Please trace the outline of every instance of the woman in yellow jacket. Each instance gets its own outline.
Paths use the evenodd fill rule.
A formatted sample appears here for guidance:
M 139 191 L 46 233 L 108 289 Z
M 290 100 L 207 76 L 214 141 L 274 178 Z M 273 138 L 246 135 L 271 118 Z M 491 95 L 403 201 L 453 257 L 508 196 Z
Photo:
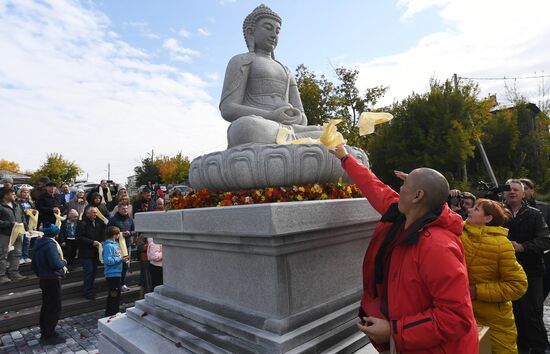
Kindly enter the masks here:
M 494 353 L 518 353 L 516 341 L 517 333 L 513 314 L 512 301 L 521 298 L 527 289 L 527 279 L 523 269 L 516 259 L 514 249 L 507 237 L 508 229 L 501 227 L 511 214 L 498 203 L 487 199 L 478 199 L 473 208 L 469 209 L 467 219 L 464 225 L 464 230 L 461 238 L 464 246 L 472 300 L 475 317 L 478 324 L 490 327 L 492 351 Z

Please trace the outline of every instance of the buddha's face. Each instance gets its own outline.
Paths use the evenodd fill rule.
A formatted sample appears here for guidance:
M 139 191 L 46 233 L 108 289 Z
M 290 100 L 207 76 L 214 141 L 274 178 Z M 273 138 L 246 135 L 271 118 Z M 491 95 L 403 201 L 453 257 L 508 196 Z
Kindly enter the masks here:
M 263 18 L 258 21 L 256 25 L 254 30 L 254 34 L 255 48 L 271 52 L 274 50 L 277 45 L 278 41 L 278 36 L 280 31 L 281 25 L 280 23 L 273 19 L 267 18 Z

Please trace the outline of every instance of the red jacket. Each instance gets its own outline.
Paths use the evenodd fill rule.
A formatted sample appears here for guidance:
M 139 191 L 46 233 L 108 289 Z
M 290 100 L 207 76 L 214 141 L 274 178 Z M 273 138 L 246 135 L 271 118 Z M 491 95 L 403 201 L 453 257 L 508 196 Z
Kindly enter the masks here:
M 470 298 L 468 279 L 463 247 L 460 238 L 463 223 L 461 217 L 449 209 L 445 203 L 440 217 L 420 229 L 418 241 L 410 245 L 398 244 L 393 250 L 390 261 L 387 286 L 389 317 L 391 333 L 399 353 L 444 353 L 469 354 L 478 353 L 478 333 Z M 398 202 L 399 194 L 383 183 L 367 168 L 349 156 L 343 163 L 344 169 L 361 190 L 375 210 L 384 215 L 391 205 Z M 376 288 L 374 276 L 375 258 L 383 241 L 393 222 L 381 222 L 377 224 L 364 258 L 363 267 L 363 285 L 364 291 L 361 301 L 361 307 L 368 314 L 369 305 L 376 301 Z M 372 342 L 378 350 L 386 346 Z

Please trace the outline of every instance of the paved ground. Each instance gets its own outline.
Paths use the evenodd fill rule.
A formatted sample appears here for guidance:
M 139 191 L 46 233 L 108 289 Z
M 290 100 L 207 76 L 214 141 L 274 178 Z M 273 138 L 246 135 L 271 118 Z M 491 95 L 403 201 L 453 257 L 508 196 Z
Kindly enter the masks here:
M 85 354 L 89 353 L 98 354 L 97 346 L 98 338 L 97 320 L 103 317 L 104 310 L 93 312 L 63 319 L 58 324 L 57 331 L 62 337 L 66 339 L 65 343 L 54 346 L 41 346 L 39 342 L 40 333 L 38 326 L 22 329 L 8 333 L 0 334 L 0 353 L 11 354 L 66 353 Z M 544 320 L 548 331 L 550 334 L 550 296 L 545 303 L 545 309 Z M 121 305 L 121 311 L 124 311 L 125 307 Z
M 0 334 L 0 353 L 11 354 L 66 353 L 86 354 L 89 353 L 97 354 L 98 333 L 97 324 L 98 319 L 104 317 L 104 310 L 94 312 L 67 318 L 60 320 L 56 329 L 60 336 L 66 339 L 64 343 L 53 346 L 43 346 L 39 344 L 40 331 L 38 326 L 31 327 L 22 329 L 8 333 Z M 121 311 L 125 311 L 125 306 L 121 305 Z

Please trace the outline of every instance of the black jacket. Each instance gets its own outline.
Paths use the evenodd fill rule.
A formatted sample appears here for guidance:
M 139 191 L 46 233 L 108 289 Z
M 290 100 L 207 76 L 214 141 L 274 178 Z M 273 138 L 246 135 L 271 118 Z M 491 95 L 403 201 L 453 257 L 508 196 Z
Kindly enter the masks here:
M 550 249 L 550 232 L 539 210 L 524 204 L 518 212 L 516 216 L 509 220 L 504 226 L 509 229 L 508 238 L 512 241 L 522 244 L 525 249 L 524 252 L 517 252 L 516 257 L 518 261 L 523 267 L 525 272 L 529 275 L 538 275 L 543 276 L 545 269 L 543 258 L 544 251 Z
M 18 203 L 12 202 L 13 208 L 3 202 L 0 203 L 0 235 L 10 236 L 12 231 L 14 222 L 21 223 L 25 224 L 25 228 L 27 231 L 27 223 L 23 211 L 21 207 Z
M 46 223 L 55 224 L 56 220 L 53 212 L 53 208 L 59 207 L 60 211 L 62 206 L 59 199 L 55 194 L 53 195 L 46 192 L 42 193 L 37 201 L 37 208 L 39 212 L 39 221 L 38 219 L 39 224 Z
M 547 225 L 550 229 L 550 205 L 547 204 L 541 201 L 536 200 L 534 199 L 530 199 L 532 200 L 528 200 L 528 204 L 532 207 L 533 207 L 541 211 L 543 218 L 545 221 Z
M 93 246 L 93 241 L 103 242 L 106 228 L 106 226 L 100 219 L 96 218 L 95 220 L 95 224 L 86 217 L 78 224 L 76 232 L 76 243 L 78 244 L 79 254 L 79 258 L 98 258 L 99 256 L 98 249 Z

